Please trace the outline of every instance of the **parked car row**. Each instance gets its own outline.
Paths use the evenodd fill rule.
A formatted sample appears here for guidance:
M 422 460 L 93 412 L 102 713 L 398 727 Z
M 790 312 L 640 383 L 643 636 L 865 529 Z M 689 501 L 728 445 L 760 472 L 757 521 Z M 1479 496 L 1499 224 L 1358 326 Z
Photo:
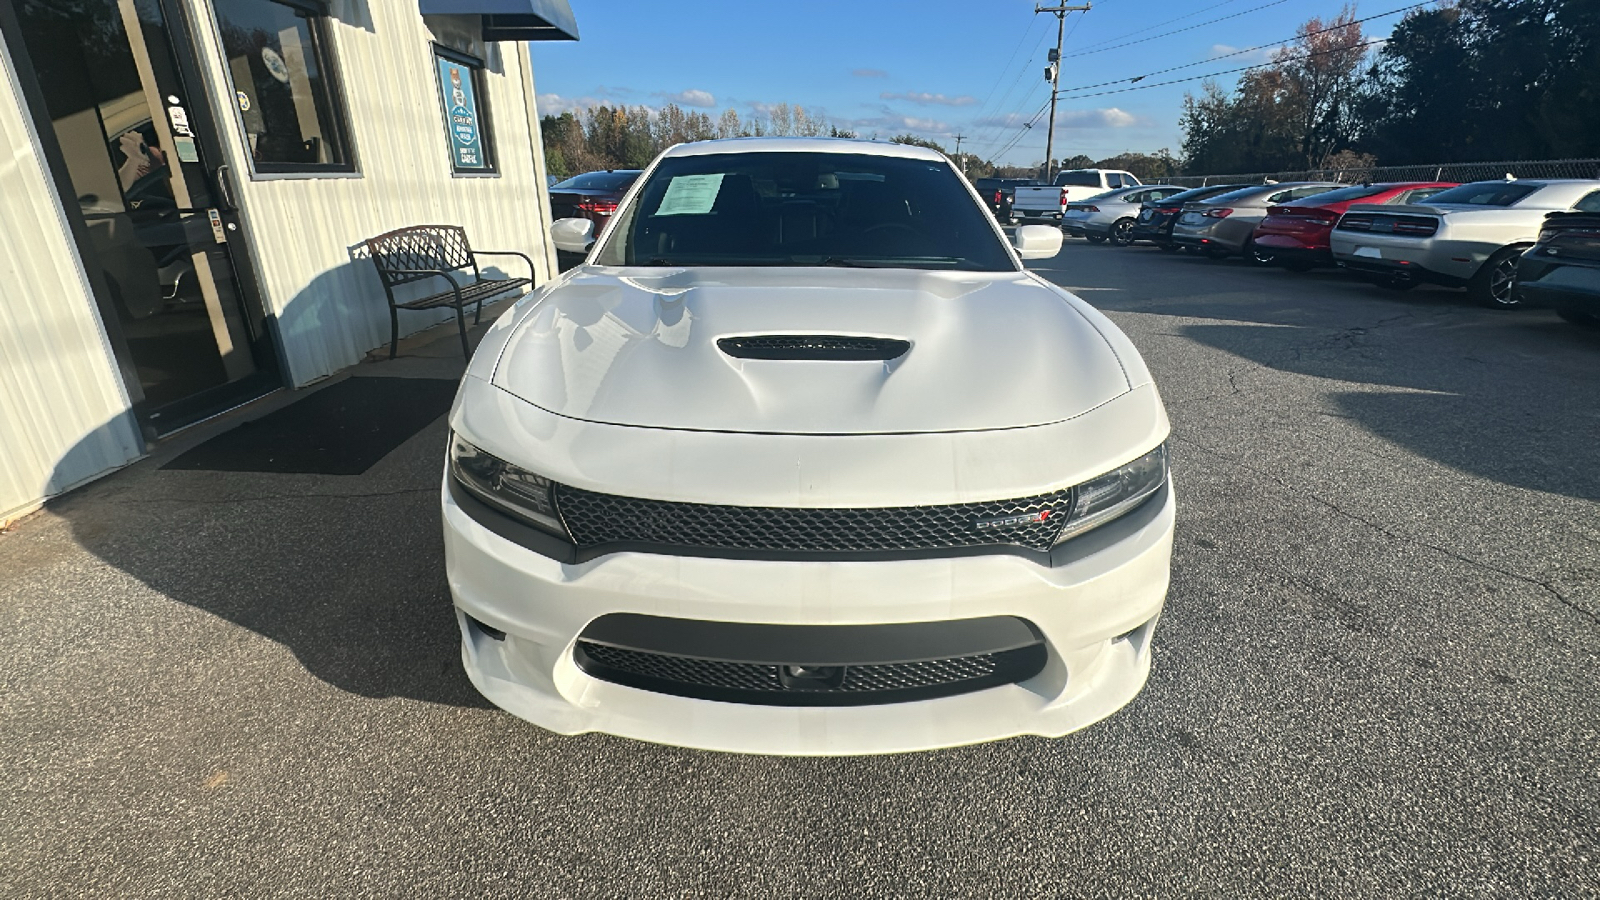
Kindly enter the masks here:
M 1301 271 L 1336 266 L 1384 287 L 1404 291 L 1424 282 L 1465 289 L 1479 304 L 1504 310 L 1524 305 L 1552 306 L 1573 323 L 1600 325 L 1600 180 L 1564 179 L 1518 180 L 1510 178 L 1467 184 L 1420 182 L 1351 185 L 1311 182 L 1243 186 L 1221 185 L 1168 194 L 1168 186 L 1145 186 L 1151 195 L 1135 207 L 1128 202 L 1138 191 L 1116 189 L 1069 207 L 1063 231 L 1114 244 L 1151 243 L 1168 251 L 1185 249 L 1216 259 L 1240 255 L 1253 264 Z
M 1059 171 L 1050 185 L 1019 186 L 1014 189 L 1013 216 L 1021 222 L 1062 222 L 1069 204 L 1101 195 L 1108 191 L 1142 186 L 1140 180 L 1130 173 L 1122 170 L 1087 169 Z

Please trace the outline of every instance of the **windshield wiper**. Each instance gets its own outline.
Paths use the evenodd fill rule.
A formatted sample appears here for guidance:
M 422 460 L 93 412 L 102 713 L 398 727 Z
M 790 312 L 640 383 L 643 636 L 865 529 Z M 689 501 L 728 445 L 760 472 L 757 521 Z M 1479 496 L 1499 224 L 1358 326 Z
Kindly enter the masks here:
M 916 268 L 934 265 L 954 265 L 962 261 L 958 257 L 911 257 L 896 259 L 876 259 L 856 257 L 828 256 L 820 260 L 817 265 L 827 266 L 861 268 Z

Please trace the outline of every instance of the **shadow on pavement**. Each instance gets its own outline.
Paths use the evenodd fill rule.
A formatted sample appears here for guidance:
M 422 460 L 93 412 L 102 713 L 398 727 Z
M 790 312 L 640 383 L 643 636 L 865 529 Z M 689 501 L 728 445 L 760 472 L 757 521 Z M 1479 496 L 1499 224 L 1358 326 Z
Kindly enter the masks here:
M 438 494 L 448 424 L 442 412 L 364 472 L 335 475 L 295 472 L 162 470 L 159 466 L 213 436 L 312 397 L 343 382 L 335 378 L 315 390 L 280 393 L 153 448 L 152 455 L 129 470 L 50 502 L 49 510 L 69 523 L 74 539 L 89 552 L 161 594 L 253 631 L 289 649 L 309 673 L 340 690 L 371 698 L 400 697 L 465 707 L 489 707 L 465 678 L 460 659 L 460 640 L 446 579 Z M 464 366 L 453 321 L 438 327 L 440 349 L 412 337 L 410 355 L 390 363 L 357 366 L 351 379 L 406 373 L 423 388 L 458 379 Z M 496 317 L 486 311 L 483 326 L 472 331 L 475 341 Z M 233 673 L 208 673 L 224 683 Z M 197 659 L 213 656 L 197 648 Z
M 1600 437 L 1595 389 L 1600 387 L 1600 331 L 1569 325 L 1545 310 L 1493 311 L 1472 306 L 1463 292 L 1424 288 L 1405 293 L 1386 291 L 1334 271 L 1299 274 L 1185 257 L 1156 259 L 1184 278 L 1184 293 L 1155 297 L 1122 291 L 1084 295 L 1102 310 L 1145 313 L 1211 320 L 1177 324 L 1173 332 L 1269 369 L 1371 387 L 1348 391 L 1330 385 L 1326 393 L 1346 417 L 1388 441 L 1452 468 L 1508 485 L 1589 500 L 1600 499 L 1600 469 L 1583 462 L 1594 458 Z

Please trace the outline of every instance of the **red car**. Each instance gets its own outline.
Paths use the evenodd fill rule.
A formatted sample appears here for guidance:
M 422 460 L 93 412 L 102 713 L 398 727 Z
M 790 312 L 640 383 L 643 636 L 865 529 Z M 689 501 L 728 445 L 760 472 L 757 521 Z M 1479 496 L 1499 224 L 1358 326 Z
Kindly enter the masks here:
M 1253 245 L 1258 254 L 1296 271 L 1307 271 L 1315 267 L 1335 265 L 1330 248 L 1330 234 L 1342 214 L 1354 203 L 1395 205 L 1421 202 L 1427 197 L 1457 184 L 1440 182 L 1405 182 L 1358 185 L 1314 195 L 1289 205 L 1269 207 L 1265 218 L 1253 233 Z

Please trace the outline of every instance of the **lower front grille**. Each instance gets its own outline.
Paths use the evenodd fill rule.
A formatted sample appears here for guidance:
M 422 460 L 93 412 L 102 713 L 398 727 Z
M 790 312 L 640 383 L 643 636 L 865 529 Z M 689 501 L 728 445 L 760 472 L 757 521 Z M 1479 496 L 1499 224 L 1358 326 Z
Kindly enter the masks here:
M 622 648 L 579 639 L 574 652 L 578 667 L 597 679 L 664 694 L 746 704 L 792 706 L 846 706 L 908 702 L 966 693 L 1025 680 L 1041 672 L 1046 656 L 1043 643 L 999 652 L 923 661 L 822 667 L 722 661 Z

